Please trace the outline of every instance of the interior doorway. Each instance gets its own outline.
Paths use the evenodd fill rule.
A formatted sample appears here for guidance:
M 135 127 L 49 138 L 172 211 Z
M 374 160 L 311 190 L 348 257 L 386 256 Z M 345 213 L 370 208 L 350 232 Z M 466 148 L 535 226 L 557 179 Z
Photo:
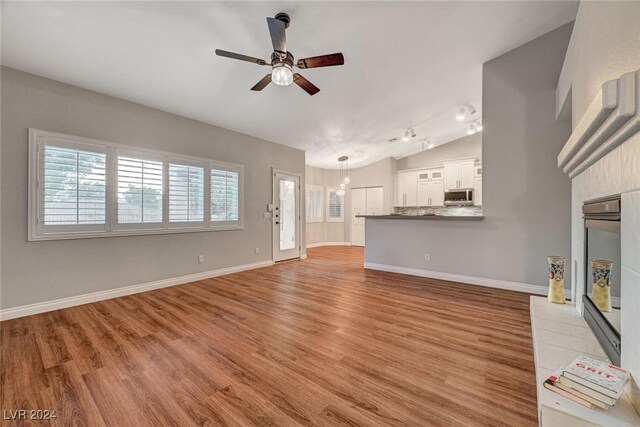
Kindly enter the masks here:
M 355 188 L 351 190 L 351 245 L 356 246 L 365 246 L 365 218 L 360 218 L 356 215 L 379 215 L 383 213 L 383 187 L 365 187 L 361 188 Z
M 297 175 L 275 171 L 274 174 L 274 193 L 273 224 L 274 228 L 273 237 L 273 257 L 275 262 L 296 258 L 300 258 L 301 252 L 300 229 L 301 216 L 300 211 L 300 177 Z

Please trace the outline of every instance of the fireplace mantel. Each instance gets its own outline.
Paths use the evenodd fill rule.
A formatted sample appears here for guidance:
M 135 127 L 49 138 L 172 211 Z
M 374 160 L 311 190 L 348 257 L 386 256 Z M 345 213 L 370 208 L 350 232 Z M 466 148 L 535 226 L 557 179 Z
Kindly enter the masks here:
M 558 165 L 569 177 L 574 178 L 624 142 L 640 131 L 640 70 L 633 72 L 627 73 L 616 79 L 605 82 L 581 119 L 558 156 Z

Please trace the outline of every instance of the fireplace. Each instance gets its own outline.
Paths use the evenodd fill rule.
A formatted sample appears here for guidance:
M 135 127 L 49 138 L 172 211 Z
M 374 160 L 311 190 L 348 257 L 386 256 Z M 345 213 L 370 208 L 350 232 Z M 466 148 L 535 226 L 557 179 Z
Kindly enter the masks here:
M 622 213 L 620 196 L 616 196 L 585 202 L 583 206 L 585 233 L 585 278 L 583 300 L 584 311 L 583 316 L 587 322 L 613 364 L 620 365 L 621 343 L 621 303 L 621 247 L 620 222 Z

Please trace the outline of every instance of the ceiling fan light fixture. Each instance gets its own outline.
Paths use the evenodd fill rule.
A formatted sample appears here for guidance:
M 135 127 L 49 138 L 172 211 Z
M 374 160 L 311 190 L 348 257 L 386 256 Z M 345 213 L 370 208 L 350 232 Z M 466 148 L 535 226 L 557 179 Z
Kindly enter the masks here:
M 291 68 L 288 64 L 284 63 L 273 64 L 271 79 L 274 84 L 281 86 L 287 86 L 293 84 L 293 73 Z
M 483 126 L 481 122 L 479 121 L 477 122 L 476 123 L 476 131 L 478 131 L 478 132 L 483 130 Z
M 465 107 L 462 107 L 458 112 L 455 117 L 457 121 L 462 121 L 465 119 L 466 111 Z

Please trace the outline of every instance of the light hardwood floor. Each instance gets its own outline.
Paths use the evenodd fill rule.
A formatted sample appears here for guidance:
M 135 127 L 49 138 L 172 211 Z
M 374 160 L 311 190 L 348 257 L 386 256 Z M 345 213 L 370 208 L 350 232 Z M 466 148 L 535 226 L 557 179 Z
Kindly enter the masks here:
M 327 247 L 308 250 L 308 259 L 43 314 L 2 322 L 2 384 L 1 409 L 55 409 L 58 418 L 49 422 L 18 422 L 2 420 L 2 425 L 69 426 L 233 426 L 256 425 L 382 426 L 391 425 L 537 426 L 534 371 L 527 294 L 362 269 L 362 248 Z

